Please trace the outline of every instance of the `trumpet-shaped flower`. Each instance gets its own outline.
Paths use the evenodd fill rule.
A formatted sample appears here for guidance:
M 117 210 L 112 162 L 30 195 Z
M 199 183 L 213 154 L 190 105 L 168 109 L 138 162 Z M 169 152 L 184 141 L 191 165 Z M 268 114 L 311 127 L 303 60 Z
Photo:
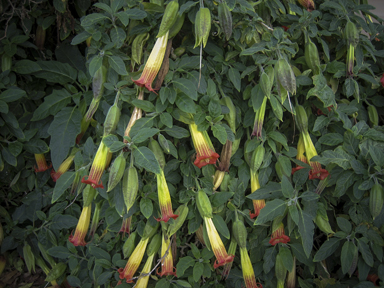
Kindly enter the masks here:
M 145 66 L 140 78 L 138 80 L 134 80 L 135 84 L 141 87 L 146 87 L 150 91 L 155 92 L 152 86 L 152 82 L 153 82 L 161 67 L 164 57 L 167 45 L 169 31 L 164 36 L 160 37 L 156 41 L 155 46 L 154 46 L 148 59 Z
M 92 205 L 88 205 L 88 206 L 83 207 L 74 235 L 71 234 L 69 237 L 69 241 L 75 246 L 84 246 L 88 243 L 85 242 L 85 237 L 88 231 L 88 230 L 90 223 L 91 213 L 91 209 Z
M 228 255 L 224 245 L 218 233 L 212 220 L 212 218 L 204 217 L 204 221 L 207 231 L 208 236 L 213 252 L 215 255 L 216 259 L 214 265 L 215 270 L 217 268 L 233 261 L 234 257 L 233 255 Z
M 85 179 L 86 176 L 83 177 L 82 182 L 82 183 L 89 184 L 94 188 L 104 188 L 104 187 L 101 181 L 99 184 L 99 182 L 104 170 L 105 170 L 108 159 L 108 155 L 109 149 L 104 145 L 103 141 L 101 141 L 93 162 L 88 179 Z
M 33 154 L 35 155 L 35 159 L 37 164 L 37 167 L 35 167 L 35 172 L 43 172 L 47 170 L 52 167 L 52 163 L 50 166 L 47 165 L 46 160 L 44 154 Z
M 305 155 L 304 156 L 305 151 L 305 147 L 303 137 L 303 136 L 300 132 L 300 134 L 297 146 L 297 154 L 296 159 L 300 160 L 302 162 L 307 163 L 307 159 Z M 298 165 L 297 167 L 293 168 L 292 169 L 292 175 L 297 171 L 304 168 L 304 167 Z
M 126 279 L 127 284 L 128 283 L 133 283 L 132 279 L 140 264 L 144 255 L 149 239 L 150 238 L 145 238 L 147 239 L 142 239 L 136 247 L 129 259 L 124 269 L 122 268 L 118 269 L 118 271 L 120 279 Z
M 214 148 L 210 139 L 206 131 L 202 132 L 198 131 L 196 124 L 189 124 L 191 134 L 193 143 L 196 150 L 196 159 L 193 164 L 200 168 L 206 165 L 211 164 L 215 164 L 218 158 L 219 158 L 219 154 L 215 152 Z
M 252 136 L 256 136 L 257 140 L 258 139 L 262 137 L 262 131 L 265 114 L 267 99 L 267 97 L 264 97 L 262 104 L 258 110 L 257 110 L 255 118 L 253 131 L 251 135 Z
M 151 270 L 153 261 L 155 254 L 155 253 L 148 257 L 142 271 L 140 276 L 135 286 L 133 287 L 138 288 L 146 288 L 148 284 L 149 279 L 149 275 L 145 275 L 148 274 Z
M 245 247 L 242 247 L 241 249 L 240 247 L 241 266 L 246 287 L 247 288 L 257 288 L 259 287 L 257 283 L 256 282 L 255 276 L 252 264 L 249 256 L 247 251 Z
M 307 158 L 311 167 L 311 171 L 309 173 L 309 179 L 318 179 L 323 180 L 328 177 L 329 173 L 326 169 L 322 169 L 320 163 L 315 161 L 311 161 L 312 157 L 318 156 L 317 152 L 314 146 L 309 134 L 305 133 L 304 135 L 303 133 L 303 139 Z
M 354 60 L 354 47 L 351 43 L 348 48 L 346 61 L 347 71 L 346 70 L 347 76 L 353 76 Z
M 264 199 L 260 199 L 258 200 L 253 200 L 252 199 L 255 212 L 256 213 L 251 213 L 250 211 L 250 218 L 252 219 L 258 216 L 262 208 L 263 209 L 265 206 L 265 201 Z M 258 178 L 258 173 L 254 171 L 251 170 L 251 189 L 252 193 L 256 192 L 259 188 L 260 190 L 260 184 Z
M 178 215 L 173 214 L 172 205 L 171 199 L 167 183 L 165 177 L 164 173 L 162 170 L 161 173 L 157 174 L 157 182 L 158 194 L 159 204 L 161 212 L 161 218 L 158 218 L 157 221 L 161 221 L 168 222 L 170 218 L 177 219 Z
M 278 224 L 274 231 L 272 233 L 269 243 L 274 246 L 279 243 L 288 243 L 290 240 L 289 236 L 285 235 L 283 222 L 282 224 L 281 222 L 280 224 Z
M 71 156 L 67 157 L 59 167 L 59 169 L 55 172 L 53 169 L 51 172 L 51 177 L 55 183 L 68 169 L 69 169 L 73 162 L 75 155 L 69 155 Z
M 129 217 L 123 220 L 122 225 L 120 229 L 119 233 L 123 233 L 123 238 L 125 235 L 125 233 L 129 233 L 127 234 L 130 235 L 130 228 L 131 224 L 132 216 Z
M 157 274 L 161 277 L 165 275 L 166 276 L 171 275 L 176 276 L 176 269 L 173 265 L 173 261 L 172 250 L 170 246 L 171 245 L 171 241 L 169 237 L 167 235 L 163 234 L 162 240 L 161 253 L 161 257 L 164 257 L 161 262 L 161 272 L 160 274 L 158 270 L 160 267 L 157 270 Z M 167 253 L 165 257 L 163 256 Z
M 103 202 L 104 201 L 101 201 L 96 204 L 94 212 L 92 219 L 91 228 L 90 227 L 89 237 L 93 237 L 95 233 L 99 223 L 100 213 Z
M 224 268 L 222 272 L 222 279 L 227 279 L 227 278 L 229 275 L 233 262 L 229 262 L 224 265 Z M 232 238 L 231 236 L 231 240 L 230 245 L 228 251 L 229 254 L 231 255 L 235 255 L 236 250 L 237 246 L 237 243 L 233 236 Z

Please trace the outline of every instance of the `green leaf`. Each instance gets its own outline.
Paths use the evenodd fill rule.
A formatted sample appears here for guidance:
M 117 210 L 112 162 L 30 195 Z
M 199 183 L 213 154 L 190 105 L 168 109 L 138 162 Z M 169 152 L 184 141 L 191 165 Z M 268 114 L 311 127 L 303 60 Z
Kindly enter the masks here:
M 41 67 L 34 61 L 24 59 L 16 62 L 13 68 L 14 71 L 19 74 L 29 74 L 40 71 L 41 69 Z
M 319 143 L 331 146 L 334 146 L 339 144 L 343 142 L 343 138 L 340 134 L 336 133 L 328 133 L 319 138 Z
M 272 131 L 268 133 L 267 136 L 271 138 L 275 141 L 283 145 L 286 150 L 289 151 L 289 149 L 286 137 L 285 136 L 285 135 L 277 131 Z
M 337 180 L 335 190 L 334 188 L 333 196 L 336 197 L 340 197 L 344 195 L 344 194 L 350 186 L 354 183 L 356 179 L 356 174 L 353 172 L 355 171 L 347 170 L 340 174 Z
M 7 113 L 9 112 L 9 108 L 6 102 L 5 102 L 1 100 L 0 101 L 0 113 L 8 114 Z
M 317 97 L 323 102 L 324 106 L 324 107 L 328 107 L 332 105 L 335 107 L 337 106 L 335 100 L 335 95 L 333 91 L 327 84 L 326 78 L 321 74 L 320 75 L 316 75 L 312 77 L 314 82 L 315 87 L 309 90 L 307 94 L 307 99 L 312 96 L 316 96 Z
M 358 248 L 364 260 L 368 266 L 373 267 L 374 261 L 373 256 L 369 247 L 369 246 L 363 239 L 368 240 L 365 238 L 361 238 L 359 239 L 355 239 L 357 240 Z
M 136 99 L 132 100 L 131 104 L 145 111 L 146 112 L 153 112 L 155 111 L 155 107 L 151 102 L 144 100 L 143 100 Z
M 126 69 L 125 64 L 122 58 L 118 56 L 109 56 L 108 58 L 108 62 L 112 69 L 116 71 L 119 75 L 127 75 L 128 73 Z
M 165 112 L 160 114 L 160 119 L 163 124 L 169 128 L 172 128 L 173 124 L 173 119 L 171 115 L 169 113 Z
M 277 198 L 282 196 L 282 192 L 281 185 L 280 183 L 270 182 L 268 184 L 248 195 L 247 198 L 254 200 L 266 199 Z
M 111 257 L 109 253 L 106 251 L 98 247 L 94 246 L 90 246 L 89 249 L 89 253 L 94 256 L 97 258 L 95 259 L 105 259 L 109 261 L 111 261 Z
M 77 78 L 77 70 L 70 66 L 69 64 L 56 61 L 37 61 L 37 64 L 41 67 L 40 71 L 34 73 L 36 77 L 45 79 L 49 82 L 62 84 L 63 85 L 69 83 L 74 83 Z
M 323 115 L 320 116 L 316 118 L 313 129 L 314 132 L 318 131 L 323 128 L 327 126 L 331 122 L 331 118 L 327 117 Z
M 355 138 L 354 134 L 352 131 L 348 130 L 344 133 L 344 141 L 343 146 L 344 150 L 350 154 L 354 155 L 358 155 L 359 153 L 359 140 Z
M 178 78 L 172 82 L 175 88 L 179 89 L 182 92 L 193 100 L 197 101 L 197 88 L 195 84 L 191 81 L 185 78 Z
M 283 194 L 286 198 L 292 198 L 294 195 L 294 189 L 291 183 L 287 177 L 288 176 L 283 175 L 281 183 L 281 190 Z
M 203 275 L 204 268 L 204 264 L 200 262 L 196 262 L 193 269 L 193 278 L 196 283 L 199 282 L 200 277 Z
M 346 241 L 343 246 L 341 252 L 341 263 L 342 271 L 344 274 L 348 272 L 353 264 L 353 262 L 355 254 L 357 254 L 357 248 L 354 243 L 350 241 Z
M 384 166 L 384 155 L 382 149 L 381 149 L 377 146 L 370 146 L 369 149 L 369 154 L 371 155 L 372 159 L 377 166 Z
M 56 246 L 58 247 L 53 247 L 47 250 L 47 253 L 52 256 L 61 259 L 68 259 L 68 258 L 71 254 L 67 248 L 62 246 Z
M 352 229 L 352 226 L 350 222 L 346 219 L 342 217 L 337 217 L 337 223 L 341 230 L 348 234 L 350 234 Z
M 184 275 L 185 270 L 194 265 L 195 261 L 192 257 L 188 256 L 187 256 L 180 259 L 179 260 L 176 266 L 177 276 L 179 278 Z
M 227 139 L 227 135 L 226 131 L 224 127 L 218 124 L 216 124 L 211 127 L 214 137 L 218 139 L 220 142 L 220 143 L 224 145 L 226 143 Z
M 55 115 L 71 102 L 71 95 L 67 90 L 63 89 L 61 90 L 53 90 L 52 93 L 44 98 L 44 102 L 35 110 L 32 118 L 31 121 L 38 121 L 43 119 L 50 115 Z
M 239 71 L 236 69 L 231 67 L 229 70 L 228 75 L 230 80 L 233 84 L 236 89 L 236 90 L 240 92 L 241 88 L 241 79 Z
M 276 218 L 277 217 L 283 215 L 287 207 L 287 205 L 284 200 L 279 199 L 275 199 L 267 202 L 265 208 L 261 209 L 260 213 L 255 222 L 255 225 L 261 225 Z M 253 192 L 251 195 L 254 194 Z
M 133 20 L 141 20 L 147 17 L 147 13 L 144 11 L 139 9 L 133 8 L 135 9 L 129 9 L 125 11 L 129 18 Z
M 67 267 L 66 263 L 60 262 L 58 263 L 52 267 L 52 268 L 49 272 L 45 280 L 45 281 L 50 282 L 51 282 L 57 279 L 62 276 L 65 271 Z
M 52 230 L 55 229 L 55 230 L 68 229 L 76 226 L 78 222 L 78 218 L 75 217 L 70 215 L 55 215 L 51 223 L 50 222 L 51 226 L 50 226 Z
M 10 88 L 4 91 L 0 94 L 0 100 L 5 102 L 8 103 L 16 101 L 20 99 L 25 96 L 26 96 L 26 92 L 16 87 L 12 87 L 14 88 Z
M 225 238 L 230 239 L 230 233 L 228 228 L 225 222 L 222 217 L 216 214 L 214 214 L 213 217 L 213 222 L 218 232 L 225 237 Z
M 45 141 L 35 138 L 29 141 L 25 142 L 23 148 L 30 153 L 35 154 L 40 154 L 47 153 L 49 150 L 49 148 Z
M 184 112 L 189 113 L 195 114 L 196 112 L 195 104 L 193 100 L 189 97 L 187 96 L 183 93 L 179 93 L 177 96 L 176 103 L 177 107 Z
M 313 260 L 314 262 L 318 262 L 324 260 L 330 256 L 336 251 L 340 244 L 341 239 L 337 238 L 331 238 L 324 242 L 322 246 L 320 248 L 315 255 Z
M 303 247 L 305 253 L 307 257 L 309 257 L 312 250 L 313 244 L 314 229 L 315 227 L 314 223 L 313 223 L 311 215 L 299 209 L 299 220 L 298 227 L 300 235 L 301 235 Z
M 159 130 L 155 128 L 144 128 L 140 130 L 139 131 L 132 139 L 132 143 L 133 142 L 136 144 L 144 142 L 144 141 L 150 139 L 148 138 L 152 137 L 158 133 L 159 133 Z
M 175 138 L 178 139 L 189 137 L 190 135 L 189 131 L 181 127 L 175 125 L 174 124 L 172 128 L 168 128 L 168 127 L 163 130 L 165 132 L 170 136 Z
M 192 288 L 192 287 L 187 281 L 181 280 L 176 280 L 176 283 L 181 286 L 184 287 L 188 288 Z M 194 2 L 192 3 L 196 3 L 198 2 Z M 191 2 L 190 0 L 189 2 Z
M 151 150 L 149 148 L 145 147 L 139 147 L 135 149 L 134 148 L 133 155 L 136 163 L 143 168 L 148 171 L 157 174 L 161 173 L 161 169 L 159 164 L 155 156 Z
M 284 247 L 280 247 L 279 250 L 279 254 L 283 263 L 284 267 L 289 271 L 291 271 L 293 267 L 293 259 L 291 251 L 288 248 Z
M 56 184 L 53 191 L 53 194 L 51 202 L 52 204 L 56 202 L 64 193 L 68 187 L 70 187 L 73 182 L 75 178 L 76 173 L 74 172 L 65 172 L 64 174 L 60 176 L 60 177 L 56 182 Z
M 82 119 L 82 115 L 80 111 L 75 107 L 65 107 L 56 115 L 49 128 L 48 132 L 51 136 L 50 144 L 51 156 L 52 161 L 54 169 L 57 171 L 60 165 L 67 156 L 70 149 L 72 147 L 75 145 L 75 140 L 77 136 L 81 131 L 80 124 Z
M 105 19 L 109 19 L 108 17 L 102 14 L 98 13 L 93 13 L 88 15 L 82 19 L 81 24 L 83 27 L 90 26 L 91 26 L 98 23 L 107 20 Z
M 211 198 L 211 203 L 213 207 L 217 207 L 221 206 L 221 205 L 226 203 L 234 194 L 233 192 L 221 192 L 219 193 L 215 193 Z
M 153 205 L 152 201 L 148 198 L 142 198 L 140 201 L 140 210 L 141 212 L 147 219 L 152 215 L 153 211 Z

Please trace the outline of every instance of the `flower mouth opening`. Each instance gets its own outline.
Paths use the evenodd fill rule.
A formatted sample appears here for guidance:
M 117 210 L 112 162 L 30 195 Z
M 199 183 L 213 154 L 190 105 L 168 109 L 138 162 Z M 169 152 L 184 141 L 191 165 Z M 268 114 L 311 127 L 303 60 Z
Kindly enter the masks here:
M 104 189 L 104 187 L 102 181 L 99 182 L 101 183 L 98 183 L 94 180 L 89 178 L 89 175 L 88 178 L 89 179 L 85 179 L 87 176 L 84 176 L 81 181 L 83 183 L 91 185 L 94 188 L 100 188 Z
M 217 258 L 214 263 L 214 268 L 217 269 L 217 268 L 233 261 L 234 257 L 234 255 L 227 255 L 229 256 L 225 257 L 219 261 Z

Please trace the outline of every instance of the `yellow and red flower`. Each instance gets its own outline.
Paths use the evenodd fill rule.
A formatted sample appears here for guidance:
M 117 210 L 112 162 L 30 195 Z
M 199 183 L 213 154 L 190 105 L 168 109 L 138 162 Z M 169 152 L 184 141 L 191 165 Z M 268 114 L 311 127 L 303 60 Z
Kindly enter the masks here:
M 275 228 L 273 224 L 273 229 L 272 234 L 269 243 L 274 246 L 279 243 L 288 243 L 290 240 L 289 236 L 285 235 L 283 222 L 277 225 L 276 226 Z
M 109 150 L 102 141 L 101 141 L 93 162 L 92 165 L 88 179 L 84 179 L 88 176 L 84 176 L 81 182 L 87 184 L 91 185 L 94 188 L 105 188 L 100 180 L 103 173 L 106 167 L 108 159 L 108 154 Z
M 222 273 L 222 279 L 227 279 L 227 278 L 229 275 L 233 262 L 228 262 L 230 263 L 225 264 Z M 229 254 L 231 255 L 235 255 L 236 250 L 237 246 L 237 243 L 234 237 L 232 236 L 230 245 L 228 251 Z
M 212 218 L 204 217 L 204 221 L 207 231 L 208 236 L 213 252 L 215 255 L 216 259 L 214 265 L 215 270 L 217 268 L 233 261 L 234 257 L 233 255 L 228 255 L 224 245 L 218 233 L 212 220 Z
M 75 154 L 72 155 L 72 152 L 71 155 L 65 159 L 61 165 L 60 165 L 58 170 L 56 172 L 52 169 L 51 173 L 50 175 L 54 182 L 56 182 L 61 176 L 62 175 L 69 169 L 73 162 L 73 160 L 75 156 Z
M 170 249 L 170 245 L 171 241 L 169 237 L 165 234 L 163 234 L 162 240 L 161 253 L 161 257 L 165 258 L 161 261 L 161 273 L 159 273 L 158 268 L 156 272 L 161 277 L 165 275 L 166 276 L 171 275 L 176 276 L 176 269 L 173 265 L 173 262 L 172 249 Z M 167 253 L 168 250 L 168 252 L 167 256 L 163 256 Z
M 141 262 L 145 252 L 149 239 L 150 238 L 145 238 L 147 239 L 142 239 L 136 247 L 129 259 L 124 269 L 122 268 L 118 269 L 118 271 L 120 279 L 126 279 L 127 284 L 128 283 L 133 283 L 133 279 L 132 281 L 133 276 L 136 272 Z
M 149 279 L 149 275 L 144 275 L 147 274 L 151 271 L 153 261 L 155 254 L 154 252 L 153 254 L 148 257 L 142 271 L 140 276 L 135 286 L 133 287 L 140 288 L 146 288 L 148 284 Z M 141 276 L 142 275 L 144 276 Z
M 206 165 L 211 164 L 215 164 L 218 158 L 219 158 L 219 154 L 215 152 L 214 148 L 210 139 L 206 131 L 202 132 L 198 131 L 196 124 L 189 124 L 191 134 L 193 143 L 196 150 L 196 159 L 193 164 L 200 168 Z
M 35 155 L 35 159 L 37 164 L 37 168 L 35 165 L 35 172 L 43 172 L 47 170 L 52 167 L 52 163 L 50 166 L 47 165 L 46 160 L 44 154 L 33 154 Z
M 256 288 L 260 287 L 256 281 L 254 272 L 252 264 L 249 256 L 247 251 L 245 247 L 240 247 L 241 266 L 246 287 L 247 288 Z
M 155 46 L 154 46 L 148 59 L 145 66 L 140 78 L 137 80 L 132 81 L 137 85 L 141 87 L 146 87 L 148 91 L 156 92 L 152 87 L 152 82 L 153 82 L 161 67 L 164 57 L 167 45 L 169 31 L 164 36 L 160 37 L 156 40 Z
M 256 213 L 251 213 L 251 210 L 250 213 L 250 218 L 252 219 L 258 216 L 262 208 L 263 209 L 265 206 L 265 201 L 264 199 L 260 199 L 258 200 L 253 200 L 252 199 L 255 212 Z M 260 184 L 258 178 L 258 173 L 254 171 L 251 170 L 251 189 L 252 193 L 256 192 L 259 188 L 260 190 Z
M 91 213 L 91 209 L 92 205 L 90 203 L 90 205 L 83 207 L 74 235 L 71 234 L 69 237 L 69 241 L 75 246 L 84 246 L 88 243 L 85 242 L 85 237 L 88 231 L 88 230 L 90 223 Z
M 305 148 L 306 155 L 308 160 L 311 167 L 311 169 L 309 173 L 309 179 L 318 179 L 323 180 L 328 177 L 329 173 L 326 169 L 322 169 L 320 162 L 312 161 L 311 160 L 313 157 L 318 156 L 317 152 L 314 146 L 309 134 L 307 133 L 303 133 L 303 140 Z
M 125 235 L 125 233 L 129 233 L 127 234 L 130 235 L 130 228 L 131 224 L 132 216 L 129 217 L 123 220 L 122 225 L 120 229 L 119 233 L 123 233 L 123 238 Z
M 253 131 L 251 135 L 252 136 L 256 136 L 257 140 L 258 139 L 262 137 L 262 131 L 265 114 L 267 99 L 267 97 L 264 97 L 262 104 L 258 110 L 256 112 Z
M 161 221 L 168 222 L 170 218 L 177 219 L 178 215 L 173 214 L 172 205 L 171 199 L 167 183 L 165 177 L 164 173 L 162 170 L 160 174 L 156 174 L 157 178 L 157 184 L 158 194 L 159 204 L 161 212 L 161 218 L 156 219 L 157 221 Z
M 303 137 L 301 132 L 300 134 L 297 146 L 297 154 L 296 159 L 300 160 L 302 162 L 307 163 L 307 159 L 305 155 L 305 147 Z M 298 165 L 297 167 L 293 168 L 292 169 L 292 175 L 297 171 L 304 168 L 304 167 Z

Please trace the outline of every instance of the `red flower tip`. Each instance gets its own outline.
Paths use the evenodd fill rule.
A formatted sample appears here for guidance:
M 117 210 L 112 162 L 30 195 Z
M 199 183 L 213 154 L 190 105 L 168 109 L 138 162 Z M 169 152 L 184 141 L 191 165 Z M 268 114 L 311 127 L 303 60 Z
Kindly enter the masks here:
M 68 239 L 74 246 L 86 246 L 87 244 L 83 238 L 79 237 L 74 237 L 77 235 L 73 235 L 72 232 Z
M 76 140 L 75 140 L 77 145 L 79 145 L 80 142 L 84 134 L 85 133 L 81 133 L 77 135 Z
M 50 166 L 41 167 L 41 168 L 34 166 L 34 169 L 36 173 L 39 172 L 43 172 L 51 168 L 52 168 L 52 164 L 48 165 Z
M 54 169 L 52 169 L 50 173 L 50 175 L 53 181 L 55 182 L 59 179 L 62 174 L 57 172 L 56 173 Z
M 156 275 L 157 273 L 160 277 L 171 275 L 177 277 L 176 273 L 176 269 L 174 266 L 173 269 L 175 271 L 170 272 L 172 271 L 164 271 L 159 273 L 159 269 L 162 267 L 158 267 L 156 270 Z
M 326 169 L 314 170 L 313 168 L 309 173 L 309 178 L 310 180 L 314 179 L 318 179 L 323 180 L 328 177 L 329 173 Z
M 251 219 L 252 219 L 258 216 L 260 214 L 256 212 L 257 213 L 251 213 L 253 212 L 249 211 L 249 215 Z
M 284 26 L 281 27 L 285 30 L 283 31 L 287 31 L 289 28 L 290 27 Z
M 285 244 L 289 242 L 290 241 L 290 237 L 284 234 L 279 237 L 278 237 L 273 238 L 272 236 L 269 242 L 272 246 L 274 246 L 279 243 L 283 243 Z
M 327 114 L 323 113 L 321 109 L 318 109 L 317 111 L 317 115 L 320 115 L 318 116 L 322 115 L 326 115 Z
M 158 222 L 163 221 L 166 223 L 171 219 L 169 218 L 173 218 L 175 220 L 177 219 L 179 215 L 172 214 L 170 215 L 165 215 L 160 218 L 155 218 Z
M 104 187 L 102 183 L 102 182 L 101 180 L 99 185 L 95 180 L 91 179 L 88 178 L 86 181 L 85 177 L 89 177 L 87 175 L 83 177 L 81 181 L 83 183 L 91 185 L 94 188 L 100 188 L 104 189 Z
M 292 172 L 291 173 L 292 175 L 297 171 L 305 168 L 301 166 L 297 166 L 296 168 L 292 168 Z
M 217 269 L 217 268 L 233 261 L 234 257 L 234 255 L 228 255 L 228 256 L 224 258 L 219 262 L 217 258 L 214 263 L 214 268 Z
M 215 164 L 217 160 L 220 156 L 218 153 L 214 152 L 211 149 L 211 154 L 207 155 L 198 155 L 196 156 L 196 160 L 194 161 L 194 165 L 201 169 L 204 166 L 210 164 Z

